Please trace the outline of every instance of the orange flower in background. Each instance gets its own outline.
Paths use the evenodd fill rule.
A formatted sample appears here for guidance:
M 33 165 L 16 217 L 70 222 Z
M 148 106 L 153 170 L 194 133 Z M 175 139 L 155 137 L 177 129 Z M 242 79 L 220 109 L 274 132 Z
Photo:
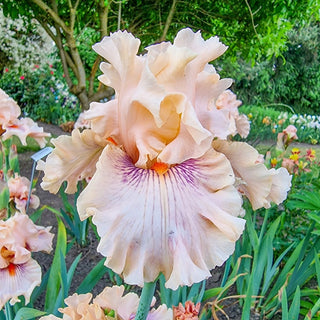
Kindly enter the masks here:
M 277 158 L 272 158 L 270 162 L 272 168 L 276 167 L 277 163 L 278 163 Z
M 270 125 L 271 121 L 270 117 L 267 116 L 263 118 L 262 123 L 266 125 Z
M 215 36 L 205 41 L 199 32 L 195 33 L 189 29 L 183 29 L 177 35 L 172 44 L 168 42 L 149 46 L 145 55 L 137 55 L 140 41 L 127 32 L 117 31 L 93 47 L 107 62 L 102 63 L 100 81 L 115 89 L 115 99 L 104 103 L 93 102 L 83 118 L 90 121 L 90 128 L 82 131 L 75 129 L 70 136 L 62 136 L 53 140 L 55 150 L 39 166 L 45 173 L 41 186 L 46 190 L 57 193 L 63 181 L 67 181 L 67 192 L 76 192 L 79 179 L 92 178 L 79 197 L 77 207 L 82 220 L 91 216 L 101 238 L 97 251 L 107 257 L 105 264 L 117 273 L 122 274 L 126 283 L 143 286 L 145 282 L 153 282 L 161 272 L 165 275 L 167 288 L 175 289 L 181 285 L 191 285 L 211 276 L 210 270 L 218 265 L 222 265 L 234 251 L 235 243 L 244 229 L 242 195 L 248 197 L 254 208 L 269 207 L 271 202 L 280 203 L 285 199 L 290 186 L 291 177 L 284 168 L 268 170 L 261 161 L 259 153 L 246 143 L 226 141 L 232 134 L 243 132 L 235 124 L 238 113 L 238 103 L 233 94 L 226 93 L 228 105 L 219 105 L 218 97 L 233 83 L 230 79 L 221 79 L 212 65 L 208 63 L 222 54 L 227 49 Z
M 178 307 L 173 306 L 173 320 L 198 320 L 198 316 L 200 309 L 200 303 L 197 303 L 195 306 L 194 303 L 190 301 L 186 301 L 185 306 L 183 306 L 180 302 L 178 306 Z
M 13 304 L 19 301 L 18 297 L 22 295 L 25 297 L 25 304 L 29 302 L 30 296 L 35 286 L 39 285 L 41 281 L 41 268 L 36 261 L 31 258 L 31 252 L 45 251 L 49 253 L 52 249 L 52 240 L 54 235 L 49 232 L 52 227 L 44 227 L 35 225 L 27 215 L 18 212 L 6 221 L 0 221 L 0 281 L 1 285 L 0 290 L 0 310 L 7 301 Z
M 316 154 L 315 150 L 310 148 L 310 150 L 309 148 L 306 152 L 306 159 L 311 162 L 315 160 L 316 158 Z
M 295 147 L 296 148 L 292 148 L 291 153 L 294 154 L 300 154 L 301 153 L 300 149 Z

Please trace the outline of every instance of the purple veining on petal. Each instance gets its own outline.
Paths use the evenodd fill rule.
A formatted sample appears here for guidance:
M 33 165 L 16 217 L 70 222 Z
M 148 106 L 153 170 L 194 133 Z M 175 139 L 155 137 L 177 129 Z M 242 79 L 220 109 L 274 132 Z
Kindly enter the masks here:
M 148 178 L 151 173 L 154 175 L 155 171 L 151 169 L 145 169 L 136 167 L 132 162 L 131 158 L 127 154 L 121 162 L 117 163 L 116 167 L 123 173 L 122 178 L 122 182 L 135 186 L 143 181 Z M 170 179 L 171 175 L 175 175 L 177 179 L 179 176 L 179 182 L 183 185 L 189 185 L 196 186 L 196 181 L 199 174 L 197 170 L 197 159 L 189 159 L 180 164 L 171 167 L 165 175 L 165 177 Z

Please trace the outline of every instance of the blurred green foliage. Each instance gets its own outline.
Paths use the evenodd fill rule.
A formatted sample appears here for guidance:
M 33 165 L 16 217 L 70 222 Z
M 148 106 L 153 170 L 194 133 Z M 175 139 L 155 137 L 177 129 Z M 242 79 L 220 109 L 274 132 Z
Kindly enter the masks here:
M 320 51 L 319 47 L 320 35 L 320 24 L 312 23 L 306 26 L 293 28 L 288 34 L 287 49 L 278 57 L 274 56 L 270 59 L 265 60 L 257 63 L 253 66 L 247 63 L 240 58 L 233 62 L 228 59 L 221 61 L 221 75 L 235 79 L 233 90 L 245 104 L 254 104 L 264 106 L 284 104 L 290 106 L 296 113 L 319 114 L 320 91 L 318 89 L 320 86 Z

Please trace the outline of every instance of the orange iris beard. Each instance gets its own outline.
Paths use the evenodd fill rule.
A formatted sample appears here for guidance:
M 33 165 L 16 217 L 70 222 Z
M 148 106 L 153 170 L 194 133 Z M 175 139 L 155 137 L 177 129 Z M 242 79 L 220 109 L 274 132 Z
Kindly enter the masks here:
M 160 175 L 161 175 L 165 174 L 168 170 L 169 168 L 168 164 L 161 162 L 157 162 L 152 165 L 151 169 L 155 171 Z

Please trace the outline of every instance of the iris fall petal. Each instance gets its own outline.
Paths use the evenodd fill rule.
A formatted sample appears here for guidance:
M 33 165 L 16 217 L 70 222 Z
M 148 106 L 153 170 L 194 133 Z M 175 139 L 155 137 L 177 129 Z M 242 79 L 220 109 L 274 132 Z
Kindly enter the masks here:
M 154 170 L 147 170 L 135 167 L 129 157 L 120 148 L 108 146 L 103 152 L 97 165 L 97 172 L 78 199 L 78 210 L 81 218 L 84 219 L 92 215 L 101 239 L 97 250 L 107 257 L 106 264 L 116 272 L 123 273 L 125 281 L 130 284 L 142 285 L 155 279 L 161 271 L 167 279 L 167 286 L 175 290 L 180 285 L 190 285 L 210 276 L 210 269 L 217 265 L 221 265 L 234 250 L 234 242 L 238 239 L 244 228 L 244 220 L 236 217 L 241 214 L 241 199 L 233 186 L 234 178 L 232 170 L 228 162 L 221 153 L 210 151 L 197 160 L 190 160 L 171 168 L 165 174 L 159 174 Z

